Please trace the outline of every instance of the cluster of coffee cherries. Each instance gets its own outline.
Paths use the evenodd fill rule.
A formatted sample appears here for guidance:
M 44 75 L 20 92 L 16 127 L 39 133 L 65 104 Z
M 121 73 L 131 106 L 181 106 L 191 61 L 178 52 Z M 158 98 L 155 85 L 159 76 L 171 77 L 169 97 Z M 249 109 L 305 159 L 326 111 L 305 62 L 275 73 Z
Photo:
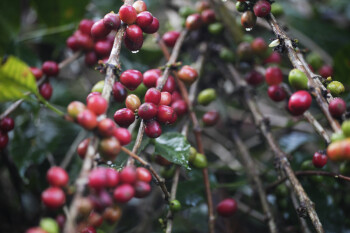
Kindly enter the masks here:
M 270 14 L 271 10 L 271 4 L 269 1 L 265 0 L 253 1 L 252 1 L 241 0 L 237 1 L 236 6 L 237 11 L 242 12 L 244 13 L 241 16 L 241 23 L 244 28 L 248 31 L 251 31 L 253 27 L 254 27 L 256 23 L 257 17 L 265 17 Z
M 37 81 L 41 79 L 45 74 L 47 76 L 45 77 L 50 77 L 57 76 L 59 73 L 59 66 L 56 62 L 52 61 L 45 61 L 43 64 L 41 69 L 36 67 L 31 67 L 30 69 Z M 50 99 L 52 95 L 53 89 L 51 85 L 47 79 L 46 81 L 39 86 L 39 92 L 42 96 L 44 99 L 49 100 Z
M 0 150 L 4 149 L 7 145 L 9 140 L 8 133 L 9 132 L 14 129 L 15 122 L 14 122 L 13 118 L 9 117 L 6 117 L 1 120 L 0 121 Z
M 212 27 L 211 24 L 215 26 L 216 18 L 214 10 L 211 9 L 209 2 L 205 1 L 200 1 L 202 2 L 198 2 L 196 12 L 188 12 L 192 14 L 186 15 L 187 14 L 183 15 L 186 16 L 185 27 L 189 30 L 195 30 L 200 29 L 203 25 L 208 25 L 209 28 Z

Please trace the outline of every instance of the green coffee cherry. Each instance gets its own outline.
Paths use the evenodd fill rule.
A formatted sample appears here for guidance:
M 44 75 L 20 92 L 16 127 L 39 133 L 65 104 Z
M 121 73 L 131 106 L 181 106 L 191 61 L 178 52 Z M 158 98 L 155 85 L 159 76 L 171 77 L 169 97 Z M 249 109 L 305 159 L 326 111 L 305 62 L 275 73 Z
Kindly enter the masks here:
M 330 94 L 337 96 L 344 92 L 345 91 L 345 87 L 344 86 L 341 82 L 337 81 L 333 81 L 327 85 L 327 89 L 332 93 Z
M 207 161 L 206 156 L 200 153 L 197 153 L 195 159 L 192 164 L 195 168 L 197 168 L 202 169 L 207 167 L 208 166 L 208 162 Z
M 338 133 L 333 133 L 331 136 L 331 142 L 341 141 L 342 140 L 346 138 L 344 134 L 342 133 L 344 132 L 336 132 Z
M 207 105 L 212 102 L 212 101 L 216 99 L 216 93 L 215 89 L 211 88 L 209 88 L 202 90 L 198 95 L 197 100 L 199 104 L 203 105 Z
M 227 48 L 223 48 L 220 50 L 220 54 L 219 55 L 221 59 L 227 62 L 233 62 L 235 61 L 235 57 L 234 53 L 229 49 Z
M 314 170 L 315 167 L 314 166 L 312 162 L 312 160 L 305 160 L 301 165 L 301 170 Z
M 281 184 L 276 187 L 276 191 L 275 192 L 278 197 L 284 197 L 288 195 L 288 189 L 285 184 Z
M 253 42 L 254 38 L 254 37 L 249 34 L 244 34 L 246 35 L 243 35 L 242 41 L 244 42 L 248 42 L 249 43 Z
M 192 163 L 193 163 L 196 157 L 197 151 L 194 147 L 191 147 L 190 149 L 189 162 Z
M 317 53 L 313 52 L 309 54 L 306 57 L 306 59 L 307 63 L 311 65 L 314 69 L 314 70 L 318 70 L 323 64 L 323 62 L 321 56 Z
M 274 2 L 271 6 L 271 13 L 275 16 L 277 17 L 283 15 L 284 13 L 284 11 L 282 5 L 278 3 Z
M 169 205 L 171 211 L 173 212 L 177 212 L 181 210 L 181 204 L 178 200 L 174 199 L 176 200 L 172 200 Z
M 144 96 L 148 89 L 142 82 L 135 90 L 129 92 L 130 94 L 134 94 L 140 97 L 140 100 L 142 96 Z
M 179 15 L 184 18 L 186 18 L 190 15 L 196 13 L 195 9 L 194 9 L 190 7 L 184 6 L 185 7 L 181 7 L 179 10 Z
M 346 137 L 350 137 L 350 120 L 347 120 L 343 122 L 341 127 L 344 135 Z
M 104 80 L 100 80 L 102 81 L 97 82 L 92 88 L 91 92 L 98 92 L 102 93 L 104 85 Z
M 348 176 L 350 175 L 350 161 L 346 161 L 342 163 L 341 162 L 339 169 L 340 174 Z
M 289 73 L 288 79 L 291 86 L 296 89 L 299 90 L 304 89 L 308 89 L 308 79 L 306 75 L 301 71 L 297 69 L 292 69 Z
M 236 10 L 239 12 L 245 12 L 248 8 L 248 4 L 245 2 L 243 2 L 237 1 L 236 6 Z
M 208 26 L 208 29 L 209 33 L 213 34 L 211 35 L 216 35 L 220 34 L 223 30 L 224 27 L 222 23 L 216 22 L 217 23 L 213 23 Z
M 45 218 L 41 219 L 39 226 L 45 231 L 49 233 L 59 233 L 59 227 L 57 223 L 54 219 L 50 218 Z
M 175 166 L 171 166 L 170 168 L 166 167 L 162 167 L 160 171 L 160 175 L 166 179 L 170 179 L 174 176 L 176 168 L 175 170 Z

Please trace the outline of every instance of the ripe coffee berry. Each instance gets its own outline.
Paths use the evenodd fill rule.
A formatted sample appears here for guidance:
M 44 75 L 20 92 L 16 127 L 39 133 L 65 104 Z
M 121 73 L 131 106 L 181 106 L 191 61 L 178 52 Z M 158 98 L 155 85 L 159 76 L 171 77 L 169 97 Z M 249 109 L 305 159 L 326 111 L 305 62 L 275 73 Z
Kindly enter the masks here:
M 237 210 L 237 204 L 235 200 L 231 198 L 227 198 L 219 203 L 216 208 L 219 215 L 225 217 L 232 216 Z
M 152 179 L 152 175 L 151 174 L 147 169 L 142 167 L 138 167 L 137 169 L 136 167 L 136 172 L 137 180 L 149 183 Z
M 135 110 L 139 108 L 141 104 L 141 102 L 138 96 L 133 94 L 129 95 L 128 95 L 125 101 L 125 103 L 126 107 L 134 112 L 135 112 Z
M 152 22 L 149 26 L 145 27 L 142 28 L 143 32 L 147 33 L 148 34 L 152 34 L 158 31 L 159 27 L 159 22 L 157 18 L 155 17 L 154 16 Z
M 145 95 L 145 102 L 152 103 L 156 105 L 158 105 L 160 103 L 161 97 L 161 92 L 155 88 L 151 88 L 149 89 L 148 89 Z
M 135 195 L 135 191 L 133 187 L 129 184 L 123 184 L 119 186 L 114 190 L 113 196 L 116 202 L 123 203 L 125 203 L 132 199 Z
M 142 12 L 147 10 L 147 6 L 145 2 L 143 1 L 135 1 L 133 4 L 133 6 L 138 14 Z
M 135 184 L 133 183 L 135 183 L 137 179 L 137 175 L 136 168 L 133 166 L 125 166 L 120 173 L 120 179 L 121 183 Z
M 141 40 L 136 41 L 138 42 L 134 42 L 128 39 L 129 38 L 125 36 L 124 39 L 124 43 L 127 49 L 129 49 L 131 51 L 139 51 L 142 47 L 143 43 L 143 39 Z
M 327 65 L 323 65 L 319 70 L 318 72 L 323 78 L 327 78 L 333 75 L 333 70 L 332 66 Z
M 111 30 L 116 30 L 120 27 L 121 21 L 118 14 L 112 12 L 107 14 L 106 14 L 103 19 L 103 24 L 104 22 L 105 27 Z
M 41 199 L 45 206 L 46 206 L 49 208 L 56 209 L 64 205 L 65 201 L 65 195 L 61 188 L 55 187 L 51 187 L 47 189 L 41 194 Z
M 290 97 L 288 105 L 288 108 L 292 115 L 296 115 L 295 116 L 303 114 L 311 105 L 312 99 L 311 95 L 306 91 L 297 91 Z
M 189 15 L 186 19 L 185 25 L 188 30 L 194 30 L 199 29 L 202 25 L 203 21 L 202 23 L 202 19 L 200 15 L 201 14 L 196 13 L 195 14 Z
M 127 70 L 123 72 L 120 77 L 120 81 L 124 86 L 130 90 L 135 90 L 141 83 L 143 79 L 142 73 L 140 71 L 136 70 Z
M 105 113 L 108 107 L 108 104 L 106 100 L 102 96 L 98 95 L 95 95 L 91 97 L 87 100 L 87 108 L 96 114 L 96 115 L 100 115 Z
M 220 117 L 219 113 L 217 111 L 213 110 L 214 111 L 209 111 L 204 114 L 202 118 L 202 120 L 205 126 L 212 126 L 214 125 L 219 121 Z
M 204 10 L 201 14 L 201 18 L 203 23 L 206 24 L 210 24 L 216 21 L 216 19 L 215 12 L 211 9 L 208 9 Z
M 143 34 L 142 30 L 139 26 L 134 24 L 135 25 L 129 25 L 126 30 L 125 34 L 126 38 L 127 39 L 134 43 L 139 44 L 142 40 L 143 42 Z
M 48 76 L 57 76 L 59 72 L 59 68 L 57 63 L 53 61 L 47 61 L 43 63 L 42 68 L 43 73 Z
M 125 23 L 129 25 L 135 23 L 136 21 L 137 16 L 137 12 L 136 12 L 135 8 L 129 5 L 123 5 L 119 10 L 119 16 L 121 20 Z
M 116 137 L 122 146 L 126 145 L 130 143 L 132 139 L 131 133 L 127 130 L 129 129 L 123 128 L 116 128 L 113 133 L 114 137 Z
M 74 50 L 74 52 L 79 50 L 80 49 L 80 45 L 79 44 L 76 36 L 70 36 L 66 41 L 66 46 L 72 50 L 73 52 Z
M 85 139 L 81 142 L 79 144 L 77 148 L 77 152 L 80 158 L 84 159 L 85 157 L 85 155 L 87 151 L 89 143 L 90 143 L 90 139 L 88 138 Z
M 135 197 L 139 198 L 143 198 L 147 196 L 151 191 L 151 187 L 149 183 L 141 181 L 137 181 L 134 185 L 135 193 Z
M 87 66 L 92 66 L 96 64 L 98 60 L 96 53 L 94 51 L 90 51 L 90 52 L 85 53 L 85 56 L 84 61 Z
M 324 154 L 319 152 L 315 152 L 315 153 L 312 160 L 313 165 L 317 168 L 321 168 L 325 166 L 327 162 L 327 155 Z
M 114 115 L 114 119 L 117 124 L 122 127 L 127 127 L 132 124 L 135 120 L 135 116 L 133 111 L 127 108 L 122 108 L 124 109 L 117 110 Z
M 8 132 L 14 129 L 14 125 L 15 123 L 13 119 L 9 117 L 7 117 L 3 118 L 0 122 L 0 130 L 3 132 Z
M 93 26 L 94 22 L 93 20 L 85 19 L 84 19 L 80 21 L 79 26 L 79 31 L 84 34 L 89 35 L 90 35 L 92 26 Z
M 280 68 L 276 67 L 270 67 L 266 69 L 265 78 L 266 83 L 270 86 L 272 85 L 276 85 L 280 84 L 283 80 L 283 74 Z
M 115 187 L 117 186 L 120 180 L 119 174 L 120 173 L 115 170 L 111 168 L 107 168 L 106 171 L 106 187 L 111 187 L 109 188 Z
M 159 104 L 160 105 L 170 105 L 172 100 L 172 95 L 168 92 L 161 92 L 161 98 Z
M 256 22 L 257 19 L 255 15 L 252 11 L 248 10 L 249 11 L 244 12 L 241 17 L 241 24 L 244 28 L 249 29 L 253 28 L 255 26 Z
M 168 78 L 166 82 L 163 87 L 162 91 L 165 91 L 171 93 L 175 90 L 176 86 L 176 84 L 174 78 L 172 76 L 168 76 Z M 158 85 L 161 79 L 157 79 L 157 83 L 156 81 L 157 85 Z
M 171 105 L 171 106 L 174 110 L 178 116 L 181 116 L 188 112 L 186 111 L 188 110 L 186 102 L 183 100 L 178 100 L 174 102 Z
M 175 92 L 171 93 L 171 104 L 177 101 L 178 100 L 182 100 L 182 96 L 181 95 L 178 91 L 173 91 Z
M 101 40 L 97 42 L 96 42 L 94 46 L 94 50 L 99 57 L 105 57 L 109 55 L 112 49 L 113 45 L 107 40 Z
M 145 123 L 145 133 L 148 137 L 152 138 L 156 138 L 160 136 L 162 132 L 161 126 L 160 125 L 157 121 L 153 120 L 152 120 Z
M 270 13 L 271 9 L 271 5 L 268 1 L 264 0 L 259 0 L 259 1 L 255 3 L 254 8 L 253 6 L 254 14 L 258 17 L 264 17 L 266 16 Z
M 76 35 L 78 46 L 79 44 L 79 48 L 83 50 L 88 51 L 92 50 L 94 48 L 94 44 L 93 40 L 90 36 L 83 34 L 78 34 Z
M 53 89 L 50 83 L 46 82 L 47 83 L 43 83 L 39 88 L 39 92 L 44 99 L 48 100 L 50 99 L 52 95 Z
M 253 52 L 259 55 L 263 55 L 266 51 L 268 47 L 264 39 L 260 37 L 258 37 L 253 40 L 251 44 L 251 49 L 252 47 Z
M 90 110 L 88 109 L 87 109 L 77 115 L 77 120 L 80 125 L 84 128 L 88 130 L 90 130 L 94 129 L 97 125 L 98 122 L 97 121 L 96 114 Z
M 274 101 L 278 102 L 284 100 L 286 98 L 286 94 L 285 89 L 278 85 L 271 85 L 273 86 L 269 86 L 268 91 L 268 96 Z
M 178 74 L 179 79 L 188 84 L 191 84 L 197 80 L 198 74 L 196 70 L 190 66 L 186 65 L 179 70 L 177 74 Z
M 87 220 L 88 223 L 93 227 L 97 228 L 102 225 L 103 221 L 103 220 L 102 216 L 98 213 L 94 211 L 92 211 Z
M 90 226 L 88 226 L 84 227 L 81 231 L 78 232 L 81 233 L 96 233 L 96 229 L 94 227 Z
M 176 114 L 176 113 L 172 107 L 164 105 L 159 105 L 158 109 L 157 118 L 157 119 L 160 123 L 169 124 L 173 123 L 174 114 L 175 116 Z
M 136 22 L 138 26 L 142 29 L 147 27 L 151 25 L 153 21 L 153 17 L 151 13 L 147 11 L 144 11 L 137 15 L 137 17 Z
M 95 189 L 99 190 L 107 186 L 107 177 L 106 168 L 102 167 L 99 167 L 91 171 L 88 178 L 88 183 L 89 187 Z
M 334 98 L 329 104 L 329 110 L 332 116 L 335 117 L 340 117 L 344 112 L 345 114 L 346 108 L 346 104 L 344 100 L 340 98 Z
M 7 145 L 9 140 L 8 135 L 7 133 L 0 131 L 0 149 L 4 149 Z
M 98 122 L 97 128 L 100 135 L 104 136 L 105 137 L 109 137 L 113 135 L 116 128 L 116 126 L 113 120 L 109 119 L 110 118 L 105 118 Z
M 31 67 L 30 69 L 32 73 L 36 79 L 37 80 L 41 79 L 43 75 L 43 73 L 41 69 L 35 67 Z
M 106 27 L 104 23 L 103 19 L 100 20 L 94 23 L 91 29 L 91 34 L 93 38 L 97 39 L 101 39 L 106 37 L 111 31 L 111 30 Z
M 119 102 L 123 102 L 126 99 L 127 95 L 127 91 L 124 87 L 120 82 L 115 82 L 112 88 L 113 96 L 115 101 Z
M 143 83 L 146 87 L 151 88 L 151 87 L 155 87 L 158 79 L 159 78 L 161 77 L 161 73 L 163 73 L 158 69 L 153 69 L 146 71 L 143 75 Z
M 180 33 L 176 31 L 168 31 L 170 32 L 166 32 L 162 37 L 162 39 L 166 45 L 167 46 L 171 48 L 174 47 L 177 40 L 180 35 Z
M 248 84 L 249 84 L 253 86 L 257 86 L 263 82 L 264 80 L 264 79 L 263 75 L 256 71 L 251 71 L 253 72 L 248 73 L 245 77 L 246 80 Z
M 101 157 L 106 161 L 111 161 L 115 160 L 121 149 L 121 146 L 118 140 L 114 137 L 108 137 L 110 138 L 105 138 L 100 141 L 99 150 L 101 153 Z
M 149 120 L 157 116 L 158 111 L 158 107 L 155 104 L 151 103 L 144 103 L 139 107 L 138 112 L 139 117 L 143 119 L 144 120 Z
M 46 176 L 47 180 L 51 186 L 63 187 L 67 185 L 69 180 L 69 177 L 67 173 L 64 169 L 60 167 L 54 166 L 49 169 Z
M 281 55 L 277 52 L 275 51 L 273 52 L 272 52 L 270 56 L 265 59 L 263 63 L 266 64 L 273 63 L 277 64 L 281 63 L 282 57 L 281 59 Z

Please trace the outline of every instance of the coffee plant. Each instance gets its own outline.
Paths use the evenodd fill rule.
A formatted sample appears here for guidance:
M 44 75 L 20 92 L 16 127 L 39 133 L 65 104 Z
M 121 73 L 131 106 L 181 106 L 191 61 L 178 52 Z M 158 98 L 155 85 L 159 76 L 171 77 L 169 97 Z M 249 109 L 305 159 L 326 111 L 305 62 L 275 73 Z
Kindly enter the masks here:
M 273 233 L 286 232 L 349 232 L 350 130 L 349 113 L 347 109 L 350 66 L 349 53 L 350 4 L 346 1 L 322 1 L 218 0 L 202 1 L 112 0 L 2 1 L 0 5 L 2 33 L 0 40 L 0 189 L 0 232 L 52 233 L 157 232 L 268 232 Z

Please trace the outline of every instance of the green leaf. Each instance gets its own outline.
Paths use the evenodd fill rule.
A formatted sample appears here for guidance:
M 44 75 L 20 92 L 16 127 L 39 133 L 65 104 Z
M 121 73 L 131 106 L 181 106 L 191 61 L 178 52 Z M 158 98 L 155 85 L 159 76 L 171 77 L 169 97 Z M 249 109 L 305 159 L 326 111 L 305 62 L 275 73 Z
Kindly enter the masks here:
M 170 132 L 163 134 L 155 140 L 155 154 L 158 154 L 162 156 L 168 160 L 174 163 L 185 167 L 188 168 L 188 161 L 190 150 L 190 145 L 187 140 L 182 134 L 174 132 Z
M 38 91 L 35 79 L 28 66 L 23 62 L 17 58 L 10 56 L 5 60 L 1 59 L 0 74 L 0 102 L 12 100 L 16 100 L 27 97 L 26 92 L 30 92 L 38 95 Z

